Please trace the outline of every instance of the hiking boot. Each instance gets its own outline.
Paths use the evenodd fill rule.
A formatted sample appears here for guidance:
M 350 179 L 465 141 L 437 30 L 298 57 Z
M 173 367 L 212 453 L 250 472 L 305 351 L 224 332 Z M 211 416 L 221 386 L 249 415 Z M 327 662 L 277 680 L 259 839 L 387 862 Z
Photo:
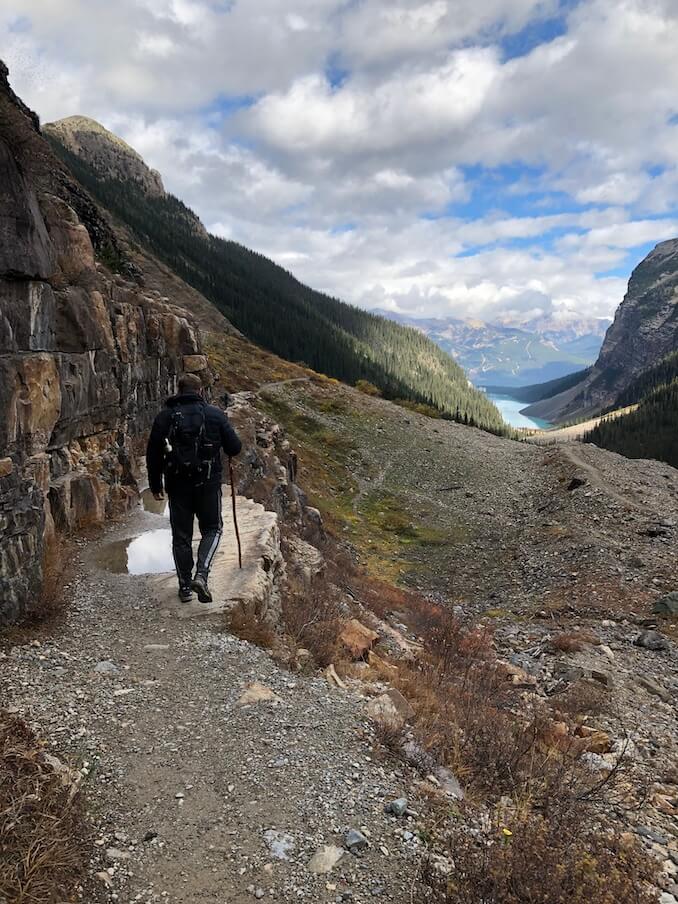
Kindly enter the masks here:
M 191 586 L 185 585 L 187 586 L 180 586 L 179 591 L 179 598 L 182 603 L 186 603 L 190 602 L 193 598 L 193 592 Z
M 196 573 L 196 574 L 192 582 L 192 588 L 197 594 L 199 601 L 203 603 L 211 603 L 213 600 L 212 596 L 207 584 L 207 579 L 202 574 Z

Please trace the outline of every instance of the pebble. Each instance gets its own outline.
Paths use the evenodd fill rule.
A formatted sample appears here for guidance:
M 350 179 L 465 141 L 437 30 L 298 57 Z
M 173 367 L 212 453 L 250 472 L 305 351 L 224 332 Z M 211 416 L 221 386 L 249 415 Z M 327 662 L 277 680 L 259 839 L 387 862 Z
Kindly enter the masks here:
M 385 811 L 394 815 L 399 818 L 406 814 L 408 806 L 408 801 L 406 797 L 401 797 L 385 805 Z
M 101 674 L 113 674 L 119 672 L 118 666 L 113 662 L 109 660 L 103 660 L 96 663 L 94 671 Z
M 273 857 L 280 860 L 289 860 L 289 854 L 295 849 L 295 842 L 293 837 L 288 834 L 274 830 L 269 830 L 264 833 L 265 841 Z
M 357 853 L 366 849 L 369 843 L 368 840 L 362 832 L 356 829 L 350 829 L 345 836 L 345 847 L 352 853 Z

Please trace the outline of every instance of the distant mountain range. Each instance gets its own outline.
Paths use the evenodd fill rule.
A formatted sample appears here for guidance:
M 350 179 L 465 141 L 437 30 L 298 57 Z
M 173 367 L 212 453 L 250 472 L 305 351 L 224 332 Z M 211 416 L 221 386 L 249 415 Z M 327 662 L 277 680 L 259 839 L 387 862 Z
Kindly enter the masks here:
M 401 324 L 418 329 L 455 358 L 466 370 L 471 380 L 478 386 L 493 385 L 515 387 L 554 380 L 590 365 L 596 360 L 609 322 L 605 320 L 588 321 L 579 327 L 532 329 L 523 329 L 500 324 L 453 318 L 418 318 L 381 309 L 376 312 Z

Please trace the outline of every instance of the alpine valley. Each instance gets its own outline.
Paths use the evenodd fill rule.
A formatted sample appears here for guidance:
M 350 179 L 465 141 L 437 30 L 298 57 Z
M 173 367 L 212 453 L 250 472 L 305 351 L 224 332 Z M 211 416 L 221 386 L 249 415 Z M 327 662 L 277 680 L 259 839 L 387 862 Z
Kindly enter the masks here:
M 678 459 L 678 240 L 660 243 L 637 268 L 599 351 L 604 324 L 572 332 L 450 321 L 394 322 L 317 292 L 256 251 L 212 236 L 131 146 L 82 114 L 45 126 L 10 87 L 8 69 L 0 64 L 0 902 L 10 904 L 247 904 L 251 901 L 425 904 L 678 904 L 678 647 Z M 197 377 L 204 396 L 225 410 L 244 445 L 220 494 L 224 534 L 209 575 L 212 603 L 178 600 L 167 500 L 148 492 L 143 454 L 153 418 L 186 372 Z M 486 395 L 468 381 L 505 384 L 547 420 L 601 419 L 594 443 L 509 431 Z
M 585 368 L 596 361 L 609 321 L 603 320 L 580 321 L 561 327 L 553 323 L 543 324 L 537 323 L 519 327 L 470 319 L 446 318 L 423 318 L 379 308 L 375 313 L 419 330 L 456 359 L 465 369 L 474 383 L 479 386 L 494 385 L 507 388 L 547 382 Z

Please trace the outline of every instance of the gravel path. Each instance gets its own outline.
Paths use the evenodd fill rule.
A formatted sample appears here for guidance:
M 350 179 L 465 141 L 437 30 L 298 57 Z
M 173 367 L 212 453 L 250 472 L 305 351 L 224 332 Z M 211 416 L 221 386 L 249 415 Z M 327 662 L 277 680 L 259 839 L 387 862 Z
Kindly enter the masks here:
M 133 530 L 134 520 L 91 545 L 81 545 L 76 574 L 66 591 L 73 602 L 63 622 L 45 638 L 0 648 L 2 700 L 30 722 L 62 758 L 69 758 L 86 769 L 85 798 L 96 828 L 90 872 L 108 871 L 97 878 L 98 900 L 200 902 L 242 902 L 259 899 L 321 901 L 408 901 L 420 855 L 413 817 L 386 816 L 384 803 L 410 793 L 414 775 L 375 751 L 363 699 L 355 693 L 331 687 L 321 678 L 299 677 L 278 667 L 268 654 L 226 633 L 220 619 L 181 620 L 154 599 L 149 579 L 101 571 L 101 545 Z M 347 852 L 329 875 L 312 875 L 307 866 L 312 856 L 323 844 L 343 847 L 344 833 L 351 828 L 362 829 L 370 845 L 359 857 Z M 241 693 L 252 681 L 262 683 L 280 699 L 241 706 Z

